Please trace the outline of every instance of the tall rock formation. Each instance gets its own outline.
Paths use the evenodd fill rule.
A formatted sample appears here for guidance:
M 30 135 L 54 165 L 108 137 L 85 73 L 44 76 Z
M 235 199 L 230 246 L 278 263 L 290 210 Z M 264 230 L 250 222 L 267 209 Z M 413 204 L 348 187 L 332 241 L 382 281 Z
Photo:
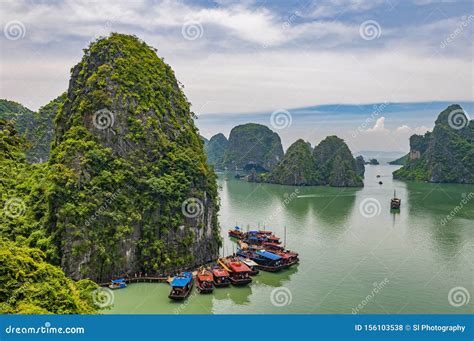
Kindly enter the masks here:
M 442 111 L 435 122 L 435 126 L 432 132 L 427 132 L 424 136 L 416 135 L 411 136 L 410 141 L 410 151 L 406 162 L 403 167 L 393 173 L 395 179 L 419 180 L 438 183 L 474 183 L 474 124 L 459 105 L 454 104 Z
M 207 162 L 211 165 L 220 165 L 222 161 L 224 155 L 227 150 L 228 145 L 228 141 L 226 137 L 221 133 L 219 133 L 213 136 L 212 136 L 208 143 L 205 145 L 205 149 L 207 157 Z
M 50 232 L 59 249 L 58 260 L 67 275 L 75 279 L 88 277 L 97 281 L 108 280 L 113 276 L 138 272 L 159 273 L 173 268 L 186 267 L 206 262 L 217 256 L 220 242 L 217 214 L 217 187 L 213 171 L 207 166 L 202 141 L 194 124 L 188 101 L 180 88 L 171 68 L 158 57 L 155 50 L 134 36 L 113 34 L 109 37 L 97 40 L 86 49 L 84 57 L 72 70 L 66 100 L 56 119 L 56 133 L 50 161 L 54 186 L 50 194 Z
M 364 172 L 357 168 L 357 164 L 348 147 L 343 140 L 335 136 L 329 136 L 312 150 L 309 144 L 301 139 L 292 144 L 288 149 L 281 162 L 280 161 L 270 174 L 262 176 L 256 180 L 278 184 L 303 186 L 308 185 L 328 185 L 336 187 L 359 187 L 364 185 L 361 177 Z M 358 176 L 357 172 L 362 173 Z M 364 169 L 363 163 L 361 168 Z
M 312 149 L 310 144 L 301 139 L 299 139 L 290 146 L 282 159 L 268 176 L 268 182 L 273 183 L 291 185 L 309 185 L 318 183 L 318 178 L 316 170 L 316 166 L 312 154 Z
M 360 176 L 357 176 L 356 161 L 346 143 L 341 139 L 336 136 L 329 136 L 314 148 L 313 155 L 316 164 L 316 168 L 321 180 L 321 184 L 337 187 L 359 187 L 363 186 L 363 182 Z
M 256 165 L 254 167 L 262 167 L 264 170 L 271 171 L 282 158 L 284 154 L 281 142 L 279 135 L 263 125 L 250 123 L 234 127 L 231 131 L 229 138 L 228 147 L 222 159 L 221 166 L 230 169 L 242 169 L 248 164 Z

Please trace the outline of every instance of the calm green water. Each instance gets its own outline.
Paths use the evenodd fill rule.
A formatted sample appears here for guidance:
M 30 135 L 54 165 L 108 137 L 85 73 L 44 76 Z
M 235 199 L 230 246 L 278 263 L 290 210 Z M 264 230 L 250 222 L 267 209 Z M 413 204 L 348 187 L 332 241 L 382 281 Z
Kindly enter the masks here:
M 114 291 L 115 297 L 112 313 L 354 313 L 474 313 L 473 263 L 474 259 L 474 197 L 454 214 L 454 218 L 442 226 L 442 219 L 474 191 L 474 186 L 404 182 L 392 180 L 390 173 L 399 166 L 366 166 L 365 188 L 361 189 L 343 189 L 324 187 L 299 188 L 265 184 L 253 184 L 235 180 L 230 173 L 226 182 L 224 173 L 219 175 L 220 192 L 222 205 L 220 219 L 225 252 L 230 254 L 235 246 L 227 236 L 227 230 L 235 225 L 256 227 L 265 225 L 282 238 L 287 225 L 287 247 L 299 251 L 301 262 L 297 267 L 277 274 L 260 273 L 249 287 L 241 288 L 216 289 L 213 295 L 201 295 L 193 293 L 185 303 L 171 302 L 167 297 L 170 287 L 165 284 L 134 284 L 125 289 Z M 400 213 L 390 213 L 389 204 L 395 188 L 402 201 Z M 467 291 L 454 290 L 459 294 L 451 294 L 453 304 L 469 302 L 459 307 L 451 305 L 448 297 L 450 289 L 463 286 Z M 380 179 L 384 185 L 377 184 Z

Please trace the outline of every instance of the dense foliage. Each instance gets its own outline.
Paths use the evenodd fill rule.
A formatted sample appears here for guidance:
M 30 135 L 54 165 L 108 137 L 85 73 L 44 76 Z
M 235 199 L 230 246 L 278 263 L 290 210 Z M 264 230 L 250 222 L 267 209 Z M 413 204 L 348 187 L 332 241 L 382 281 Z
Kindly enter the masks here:
M 277 165 L 269 175 L 267 181 L 273 183 L 292 185 L 306 185 L 315 184 L 319 181 L 315 163 L 312 154 L 312 148 L 308 143 L 301 139 L 299 139 L 290 146 L 286 152 L 282 160 Z
M 12 122 L 0 120 L 0 171 L 2 175 L 0 182 L 0 189 L 3 208 L 0 212 L 0 313 L 86 313 L 95 312 L 95 308 L 92 304 L 90 294 L 97 286 L 90 281 L 84 280 L 79 283 L 75 283 L 65 277 L 61 269 L 45 261 L 52 260 L 57 252 L 49 237 L 46 223 L 47 209 L 46 193 L 48 189 L 47 174 L 47 164 L 28 165 L 22 149 L 25 148 L 23 139 L 17 134 Z
M 217 218 L 217 188 L 213 171 L 207 166 L 202 141 L 194 124 L 187 100 L 180 88 L 170 67 L 157 57 L 155 50 L 133 36 L 113 34 L 108 38 L 96 40 L 86 51 L 82 61 L 73 68 L 66 101 L 56 117 L 56 133 L 50 160 L 50 175 L 53 186 L 49 196 L 50 208 L 48 225 L 51 229 L 53 241 L 59 250 L 58 259 L 66 273 L 76 279 L 87 277 L 97 280 L 104 280 L 123 273 L 143 272 L 152 273 L 163 272 L 171 268 L 189 266 L 210 260 L 217 255 L 220 240 Z M 189 198 L 197 198 L 200 214 L 190 218 L 183 214 L 183 204 Z
M 221 133 L 219 133 L 211 137 L 211 138 L 205 146 L 205 150 L 207 157 L 207 162 L 211 165 L 219 165 L 222 163 L 222 159 L 227 149 L 228 145 L 228 141 L 226 137 Z
M 468 119 L 459 105 L 452 105 L 439 114 L 432 132 L 428 132 L 424 136 L 414 135 L 410 138 L 410 157 L 406 162 L 403 167 L 393 173 L 394 178 L 401 179 L 419 180 L 433 182 L 474 183 L 474 174 L 471 169 L 474 169 L 474 123 Z
M 97 311 L 97 307 L 93 304 L 92 291 L 99 286 L 88 280 L 82 280 L 76 283 L 66 277 L 61 269 L 45 262 L 44 255 L 40 250 L 17 245 L 13 242 L 0 238 L 0 313 L 33 314 L 68 314 L 93 313 Z
M 312 150 L 310 144 L 302 140 L 298 140 L 290 146 L 282 160 L 268 176 L 261 176 L 261 181 L 289 185 L 327 185 L 341 187 L 354 187 L 363 186 L 362 178 L 363 172 L 357 168 L 357 164 L 345 142 L 341 139 L 335 136 L 329 136 Z M 361 173 L 359 176 L 357 172 Z
M 0 119 L 13 121 L 16 129 L 26 141 L 25 149 L 27 161 L 31 163 L 39 163 L 47 161 L 49 157 L 51 143 L 53 135 L 53 120 L 57 112 L 65 99 L 65 93 L 41 108 L 38 112 L 34 112 L 15 102 L 6 100 L 0 100 Z
M 407 162 L 409 161 L 409 153 L 395 160 L 388 162 L 391 165 L 403 165 Z M 415 134 L 414 136 L 416 136 Z
M 266 170 L 271 170 L 282 158 L 284 153 L 279 135 L 263 125 L 251 123 L 234 127 L 231 131 L 229 136 L 228 147 L 224 154 L 220 167 L 231 169 L 243 169 L 249 163 L 256 164 Z

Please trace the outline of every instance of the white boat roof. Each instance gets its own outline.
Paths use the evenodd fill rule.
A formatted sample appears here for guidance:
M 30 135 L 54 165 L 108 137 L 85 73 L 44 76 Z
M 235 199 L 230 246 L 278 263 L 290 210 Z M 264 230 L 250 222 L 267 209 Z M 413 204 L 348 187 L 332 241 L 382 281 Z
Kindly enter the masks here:
M 250 259 L 248 259 L 242 258 L 242 262 L 249 266 L 253 267 L 254 266 L 258 266 L 258 264 L 252 260 Z

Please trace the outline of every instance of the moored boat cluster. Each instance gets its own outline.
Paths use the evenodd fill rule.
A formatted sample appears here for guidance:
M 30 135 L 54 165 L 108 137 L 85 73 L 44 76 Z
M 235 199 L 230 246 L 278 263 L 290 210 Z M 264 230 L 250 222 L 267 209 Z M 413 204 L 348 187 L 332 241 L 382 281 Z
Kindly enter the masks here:
M 194 285 L 201 294 L 208 294 L 213 292 L 215 288 L 226 287 L 230 285 L 239 286 L 247 285 L 252 282 L 252 276 L 258 275 L 260 271 L 277 272 L 291 267 L 299 262 L 298 253 L 286 249 L 281 242 L 279 237 L 275 236 L 271 231 L 264 231 L 260 230 L 243 232 L 237 225 L 234 229 L 229 230 L 229 237 L 236 238 L 239 247 L 233 255 L 219 258 L 214 265 L 200 267 L 196 272 L 182 272 L 175 276 L 167 279 L 172 288 L 168 297 L 173 300 L 182 300 L 187 298 L 193 289 Z M 114 289 L 122 288 L 126 287 L 125 281 L 122 279 L 112 281 L 110 287 Z

